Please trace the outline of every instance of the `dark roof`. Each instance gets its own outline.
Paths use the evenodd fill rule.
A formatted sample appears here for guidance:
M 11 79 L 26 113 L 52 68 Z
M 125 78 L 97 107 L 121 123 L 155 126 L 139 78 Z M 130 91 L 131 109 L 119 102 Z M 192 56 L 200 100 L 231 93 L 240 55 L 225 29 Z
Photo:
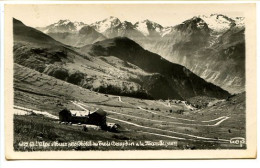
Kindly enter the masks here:
M 65 108 L 58 113 L 71 113 L 70 110 L 69 110 L 66 108 Z
M 97 110 L 93 113 L 91 114 L 95 114 L 95 113 L 101 116 L 106 116 L 107 113 L 102 109 L 99 109 Z
M 90 114 L 91 115 L 97 115 L 101 116 L 105 116 L 108 114 L 102 109 L 97 109 L 97 110 Z M 64 114 L 62 115 L 67 114 L 72 114 L 70 110 L 66 108 L 62 110 L 58 113 L 60 114 Z

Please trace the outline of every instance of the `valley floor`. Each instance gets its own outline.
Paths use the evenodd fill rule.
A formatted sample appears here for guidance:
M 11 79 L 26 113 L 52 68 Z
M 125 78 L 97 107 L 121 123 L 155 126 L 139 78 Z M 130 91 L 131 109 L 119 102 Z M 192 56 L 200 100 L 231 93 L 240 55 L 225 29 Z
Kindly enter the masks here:
M 227 100 L 220 101 L 213 105 L 202 109 L 195 109 L 185 102 L 181 102 L 158 100 L 149 100 L 103 94 L 97 93 L 37 72 L 23 66 L 15 64 L 14 79 L 14 103 L 15 107 L 14 124 L 14 149 L 20 151 L 55 150 L 148 150 L 169 149 L 173 150 L 180 149 L 246 149 L 246 144 L 239 145 L 231 144 L 230 139 L 236 137 L 240 137 L 245 138 L 245 94 L 238 95 Z M 116 133 L 95 129 L 90 129 L 87 131 L 82 131 L 82 126 L 68 125 L 61 124 L 57 121 L 58 113 L 65 108 L 79 110 L 86 109 L 93 109 L 101 108 L 107 112 L 107 122 L 119 124 L 123 131 Z M 27 146 L 22 144 L 23 142 L 46 143 L 56 143 L 59 145 L 53 146 Z M 61 145 L 79 141 L 93 144 L 91 145 L 84 145 L 76 144 L 65 147 Z M 34 115 L 26 115 L 28 110 L 35 111 Z M 113 142 L 114 145 L 108 145 L 104 142 Z

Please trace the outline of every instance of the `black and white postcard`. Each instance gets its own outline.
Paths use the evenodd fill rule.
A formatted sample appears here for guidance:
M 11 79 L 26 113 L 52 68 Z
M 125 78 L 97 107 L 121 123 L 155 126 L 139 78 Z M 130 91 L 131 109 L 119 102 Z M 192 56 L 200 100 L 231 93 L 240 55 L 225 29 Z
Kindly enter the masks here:
M 183 159 L 206 158 L 256 158 L 256 17 L 254 4 L 176 4 L 172 3 L 164 4 L 145 4 L 126 3 L 116 4 L 107 2 L 103 4 L 98 3 L 86 4 L 5 4 L 5 116 L 6 158 L 11 159 Z

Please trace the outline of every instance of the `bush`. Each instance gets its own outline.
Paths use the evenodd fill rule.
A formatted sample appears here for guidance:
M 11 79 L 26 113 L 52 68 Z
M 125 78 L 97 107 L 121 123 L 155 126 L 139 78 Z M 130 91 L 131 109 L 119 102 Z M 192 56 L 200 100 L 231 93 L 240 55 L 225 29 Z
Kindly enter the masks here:
M 176 113 L 181 114 L 183 114 L 184 110 L 177 110 Z
M 69 76 L 67 81 L 70 83 L 77 85 L 79 85 L 81 82 L 83 78 L 84 80 L 84 74 L 78 71 L 74 73 Z
M 68 71 L 68 70 L 61 68 L 60 69 L 56 69 L 51 72 L 50 73 L 49 75 L 61 80 L 64 80 L 69 76 Z

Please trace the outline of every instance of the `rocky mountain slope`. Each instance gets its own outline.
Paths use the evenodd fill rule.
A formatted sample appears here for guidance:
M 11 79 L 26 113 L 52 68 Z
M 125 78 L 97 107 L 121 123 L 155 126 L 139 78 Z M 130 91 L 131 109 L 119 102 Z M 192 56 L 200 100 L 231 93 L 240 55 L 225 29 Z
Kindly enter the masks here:
M 108 25 L 104 35 L 109 37 L 124 36 L 129 38 L 135 41 L 143 47 L 162 56 L 166 59 L 172 62 L 183 65 L 199 76 L 210 82 L 215 84 L 233 93 L 243 92 L 245 89 L 245 40 L 244 36 L 245 26 L 243 17 L 233 17 L 233 18 L 220 14 L 212 14 L 210 15 L 202 15 L 191 18 L 178 25 L 171 27 L 164 27 L 157 23 L 147 20 L 141 21 L 131 25 L 131 30 L 135 32 L 134 35 L 127 32 L 123 34 L 112 34 L 113 30 L 122 29 L 121 23 L 119 19 L 112 17 L 114 19 L 105 19 L 102 23 L 104 22 Z M 96 22 L 96 27 L 102 22 Z M 101 33 L 104 33 L 98 29 L 95 29 Z M 141 32 L 140 36 L 136 32 Z M 115 24 L 107 24 L 112 22 Z
M 183 66 L 172 63 L 164 59 L 160 56 L 143 49 L 140 45 L 127 38 L 114 38 L 97 42 L 92 45 L 88 45 L 78 49 L 68 46 L 56 41 L 47 35 L 33 28 L 26 26 L 21 22 L 14 19 L 14 62 L 18 64 L 35 70 L 73 84 L 99 92 L 143 98 L 168 99 L 166 98 L 183 99 L 195 96 L 203 95 L 220 98 L 228 97 L 229 93 L 197 76 Z
M 126 37 L 119 37 L 117 38 L 109 39 L 102 41 L 96 43 L 92 45 L 88 45 L 80 49 L 80 52 L 85 54 L 87 53 L 94 56 L 103 56 L 107 57 L 112 55 L 124 61 L 128 62 L 137 66 L 147 72 L 152 73 L 158 74 L 152 78 L 149 78 L 146 85 L 148 87 L 153 87 L 158 86 L 158 88 L 154 90 L 156 94 L 165 94 L 164 98 L 169 97 L 173 94 L 180 95 L 181 98 L 193 97 L 195 95 L 201 95 L 208 94 L 214 97 L 220 97 L 224 96 L 217 94 L 221 92 L 227 95 L 227 92 L 225 93 L 218 87 L 210 83 L 208 83 L 199 77 L 194 74 L 183 66 L 176 64 L 170 62 L 158 55 L 143 49 L 140 45 Z
M 101 21 L 98 21 L 90 25 L 91 26 L 97 31 L 102 34 L 109 38 L 120 37 L 127 37 L 134 40 L 139 42 L 140 43 L 143 41 L 147 42 L 149 40 L 147 36 L 150 33 L 146 34 L 139 30 L 138 27 L 137 23 L 135 24 L 131 24 L 133 23 L 126 21 L 122 22 L 117 18 L 112 16 L 110 17 L 105 19 Z M 147 31 L 149 30 L 145 30 L 143 31 Z
M 91 24 L 86 28 L 88 33 L 82 34 L 74 28 L 67 28 L 69 26 L 64 26 L 64 22 L 70 25 L 72 22 L 67 21 L 62 21 L 40 29 L 58 41 L 73 46 L 79 47 L 109 38 L 120 37 L 127 37 L 133 40 L 146 49 L 160 55 L 166 59 L 172 62 L 183 65 L 199 76 L 208 81 L 222 87 L 232 93 L 237 93 L 245 90 L 245 43 L 244 34 L 245 26 L 243 17 L 230 17 L 220 14 L 212 14 L 210 15 L 199 15 L 187 20 L 177 26 L 164 27 L 159 24 L 149 20 L 139 21 L 133 24 L 133 23 L 126 21 L 122 22 L 117 18 L 112 16 L 103 20 Z M 71 27 L 78 27 L 77 24 Z M 79 25 L 85 25 L 84 23 Z
M 14 43 L 13 51 L 14 53 L 14 62 L 18 64 L 65 81 L 85 88 L 99 92 L 145 98 L 152 98 L 149 94 L 145 92 L 140 85 L 127 79 L 139 80 L 140 77 L 150 75 L 135 66 L 132 66 L 127 64 L 129 68 L 124 68 L 126 64 L 122 61 L 112 57 L 108 60 L 101 58 L 94 58 L 88 55 L 82 55 L 75 51 L 75 48 L 68 46 L 56 41 L 47 35 L 35 29 L 24 25 L 21 21 L 13 19 Z M 118 67 L 114 66 L 115 63 Z
M 98 41 L 106 39 L 106 37 L 100 33 L 99 33 L 94 29 L 90 26 L 81 22 L 72 22 L 68 20 L 61 20 L 56 23 L 50 25 L 46 27 L 38 27 L 37 29 L 45 33 L 53 38 L 58 41 L 63 43 L 64 44 L 72 46 L 77 46 L 77 47 L 86 45 L 87 44 L 91 44 Z
M 35 28 L 43 32 L 48 34 L 49 33 L 60 33 L 71 32 L 69 33 L 79 31 L 82 27 L 87 26 L 85 23 L 81 22 L 71 22 L 71 21 L 67 19 L 65 20 L 60 20 L 56 23 L 54 23 L 45 27 L 39 27 Z
M 91 27 L 89 26 L 84 26 L 77 32 L 70 33 L 68 32 L 63 32 L 49 33 L 47 34 L 56 40 L 68 45 L 72 46 L 76 46 L 78 47 L 83 46 L 87 44 L 92 44 L 92 43 L 106 39 L 107 38 L 103 35 L 99 33 Z
M 228 18 L 222 15 L 212 15 L 213 19 L 202 17 L 195 17 L 182 23 L 174 27 L 173 31 L 168 34 L 158 41 L 156 43 L 153 48 L 150 48 L 151 51 L 158 53 L 168 60 L 178 63 L 187 67 L 193 72 L 203 78 L 233 93 L 244 91 L 245 87 L 245 41 L 244 33 L 245 29 L 243 24 L 239 23 L 236 26 L 236 21 L 230 18 Z M 206 19 L 209 23 L 203 20 Z

